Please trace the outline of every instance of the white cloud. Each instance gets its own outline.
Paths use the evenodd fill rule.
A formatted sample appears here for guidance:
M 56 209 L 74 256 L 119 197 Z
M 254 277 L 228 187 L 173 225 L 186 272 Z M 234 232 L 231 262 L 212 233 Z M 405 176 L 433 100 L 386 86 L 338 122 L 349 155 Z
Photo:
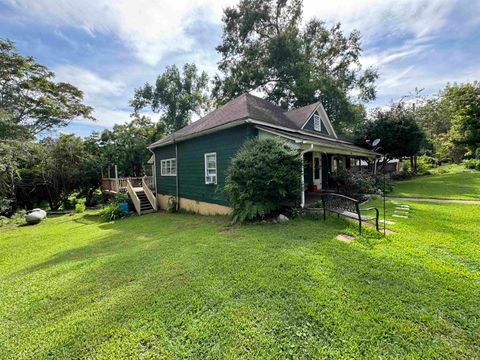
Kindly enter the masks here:
M 304 0 L 304 18 L 315 16 L 330 23 L 341 22 L 344 28 L 349 31 L 356 29 L 360 30 L 362 34 L 367 41 L 373 38 L 377 39 L 384 36 L 396 36 L 408 33 L 420 38 L 435 33 L 445 24 L 446 16 L 456 5 L 456 0 L 445 1 L 441 0 L 349 0 L 321 2 L 314 0 Z
M 190 49 L 192 45 L 192 39 L 185 33 L 188 26 L 199 20 L 220 23 L 223 8 L 233 3 L 233 0 L 198 0 L 194 2 L 190 1 L 152 0 L 120 0 L 116 1 L 100 0 L 67 1 L 49 0 L 9 0 L 11 4 L 22 12 L 24 17 L 31 17 L 56 26 L 60 25 L 81 28 L 93 36 L 97 33 L 112 33 L 134 51 L 135 55 L 144 62 L 151 65 L 157 64 L 165 54 L 177 51 L 185 51 Z
M 125 89 L 125 84 L 119 80 L 111 80 L 103 78 L 96 74 L 86 69 L 80 67 L 68 65 L 63 65 L 56 68 L 55 69 L 56 80 L 71 83 L 78 87 L 85 92 L 86 96 L 90 96 L 92 97 L 101 94 L 112 96 L 118 96 L 122 94 Z
M 130 119 L 130 111 L 124 111 L 121 107 L 126 105 L 125 98 L 125 85 L 121 80 L 108 79 L 104 78 L 93 72 L 83 68 L 75 66 L 67 66 L 63 65 L 54 69 L 56 80 L 69 83 L 76 86 L 84 92 L 84 102 L 94 108 L 94 116 L 97 120 L 96 124 L 107 126 L 111 126 L 116 123 L 122 123 Z M 84 122 L 84 120 L 79 120 L 76 122 Z

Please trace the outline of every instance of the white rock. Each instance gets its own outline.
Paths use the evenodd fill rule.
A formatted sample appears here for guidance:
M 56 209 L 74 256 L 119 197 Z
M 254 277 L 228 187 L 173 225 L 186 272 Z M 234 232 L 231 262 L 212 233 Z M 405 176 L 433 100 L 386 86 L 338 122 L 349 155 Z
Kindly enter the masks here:
M 282 214 L 280 214 L 277 219 L 280 222 L 285 222 L 289 221 L 289 218 L 286 216 Z

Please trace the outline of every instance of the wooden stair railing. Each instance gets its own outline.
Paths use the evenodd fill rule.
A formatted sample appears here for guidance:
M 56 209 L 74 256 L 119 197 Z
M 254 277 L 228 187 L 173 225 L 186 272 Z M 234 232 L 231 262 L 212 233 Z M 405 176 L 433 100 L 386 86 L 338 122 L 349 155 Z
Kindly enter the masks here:
M 157 211 L 158 207 L 158 206 L 155 195 L 153 193 L 147 183 L 147 176 L 144 176 L 142 179 L 142 186 L 143 190 L 147 197 L 154 210 Z
M 133 188 L 129 179 L 127 179 L 126 183 L 127 187 L 127 191 L 130 197 L 131 198 L 136 211 L 139 216 L 141 213 L 141 209 L 140 200 L 137 195 Z

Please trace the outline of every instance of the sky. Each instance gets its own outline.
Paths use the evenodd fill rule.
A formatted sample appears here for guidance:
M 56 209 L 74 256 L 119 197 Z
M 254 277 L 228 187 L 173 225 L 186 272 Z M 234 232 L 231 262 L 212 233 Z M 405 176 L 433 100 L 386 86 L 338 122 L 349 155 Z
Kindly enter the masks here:
M 80 0 L 0 0 L 0 38 L 13 40 L 22 55 L 31 55 L 54 72 L 58 81 L 66 81 L 80 88 L 85 93 L 85 103 L 94 107 L 96 122 L 80 119 L 74 121 L 62 131 L 84 136 L 130 120 L 131 108 L 128 104 L 135 89 L 147 82 L 153 83 L 166 67 L 175 64 L 180 67 L 187 62 L 192 62 L 213 77 L 219 57 L 215 49 L 221 40 L 223 8 L 237 4 L 235 0 Z M 346 33 L 355 29 L 361 31 L 363 52 L 362 65 L 376 67 L 380 76 L 377 85 L 377 99 L 365 105 L 369 108 L 383 106 L 413 92 L 415 88 L 423 89 L 423 95 L 435 94 L 448 83 L 480 80 L 480 0 L 342 0 L 330 1 L 304 0 L 303 21 L 316 17 L 331 25 L 339 21 Z

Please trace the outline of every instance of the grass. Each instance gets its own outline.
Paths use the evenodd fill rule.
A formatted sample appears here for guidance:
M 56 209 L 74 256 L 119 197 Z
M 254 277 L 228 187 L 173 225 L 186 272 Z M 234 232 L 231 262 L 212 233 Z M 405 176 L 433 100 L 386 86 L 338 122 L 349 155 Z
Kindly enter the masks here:
M 412 179 L 399 181 L 394 184 L 394 190 L 389 196 L 426 198 L 449 199 L 480 200 L 480 172 L 476 171 L 471 171 L 465 170 L 462 166 L 450 166 L 447 170 L 443 167 L 436 169 L 442 169 L 449 172 L 445 174 L 431 175 L 416 177 Z
M 393 227 L 397 233 L 385 239 L 370 229 L 349 245 L 335 240 L 337 233 L 356 233 L 356 225 L 332 216 L 327 220 L 297 219 L 284 224 L 229 226 L 227 219 L 183 214 L 158 213 L 129 218 L 112 223 L 102 223 L 91 213 L 51 218 L 36 226 L 2 230 L 0 235 L 0 358 L 356 358 L 480 358 L 480 279 L 479 206 L 411 203 L 411 218 L 399 220 Z

